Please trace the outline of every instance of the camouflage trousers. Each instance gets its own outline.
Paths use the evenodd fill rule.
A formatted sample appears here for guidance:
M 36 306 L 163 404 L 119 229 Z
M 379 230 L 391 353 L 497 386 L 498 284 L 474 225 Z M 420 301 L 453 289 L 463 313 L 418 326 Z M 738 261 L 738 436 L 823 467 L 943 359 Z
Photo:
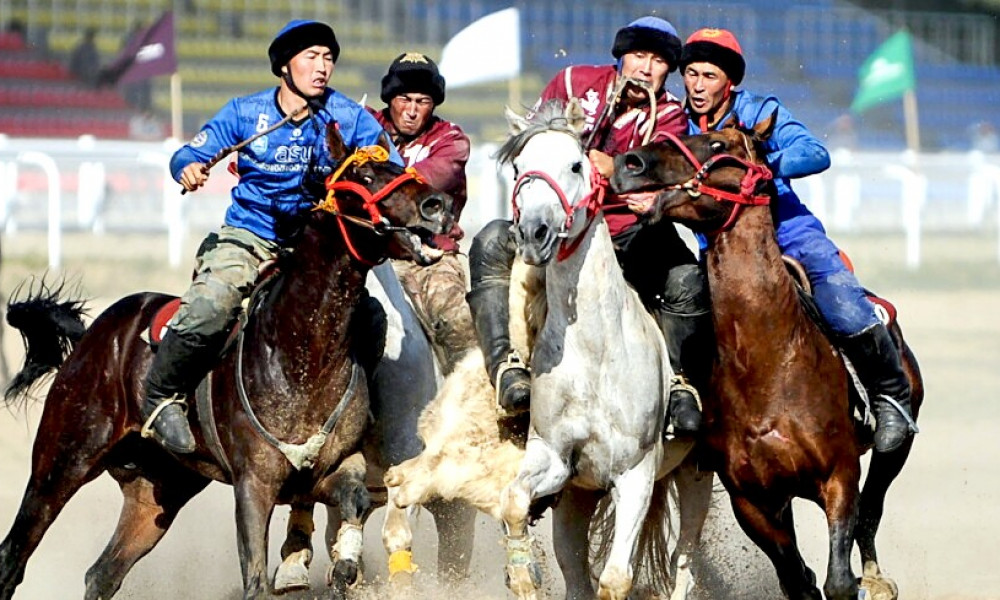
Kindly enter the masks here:
M 224 335 L 234 323 L 242 307 L 243 300 L 251 293 L 261 264 L 275 257 L 281 246 L 275 242 L 263 239 L 246 229 L 224 226 L 217 233 L 209 234 L 198 250 L 195 279 L 182 297 L 179 309 L 168 325 L 176 334 L 189 339 L 212 340 Z
M 439 261 L 425 268 L 408 261 L 393 261 L 394 270 L 413 305 L 418 318 L 428 335 L 444 375 L 449 374 L 463 355 L 477 344 L 471 313 L 466 300 L 466 269 L 459 254 L 448 253 Z

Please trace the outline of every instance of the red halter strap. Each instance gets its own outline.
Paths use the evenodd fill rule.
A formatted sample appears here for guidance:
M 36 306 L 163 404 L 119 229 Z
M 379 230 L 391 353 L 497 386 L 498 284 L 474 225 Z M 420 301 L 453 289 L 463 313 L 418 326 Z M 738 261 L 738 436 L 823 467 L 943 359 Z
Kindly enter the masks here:
M 705 194 L 721 201 L 728 201 L 736 205 L 723 225 L 707 235 L 713 235 L 732 227 L 744 205 L 761 206 L 770 204 L 770 196 L 766 194 L 753 194 L 759 183 L 773 179 L 773 174 L 767 166 L 750 162 L 734 155 L 725 153 L 713 155 L 703 165 L 687 146 L 674 134 L 667 132 L 666 137 L 685 157 L 697 170 L 695 175 L 687 182 L 668 187 L 668 189 L 682 189 L 694 196 Z M 741 181 L 739 194 L 706 185 L 704 181 L 713 168 L 725 162 L 736 162 L 745 167 L 746 171 Z
M 583 196 L 574 204 L 570 204 L 564 191 L 552 177 L 543 171 L 535 170 L 527 171 L 519 177 L 514 186 L 511 201 L 515 224 L 520 220 L 520 210 L 516 200 L 522 186 L 535 178 L 543 181 L 555 192 L 561 203 L 566 216 L 563 226 L 558 235 L 564 239 L 557 256 L 558 261 L 564 260 L 576 250 L 583 238 L 582 233 L 567 244 L 565 240 L 574 222 L 575 210 L 586 207 L 586 219 L 587 225 L 584 230 L 588 229 L 603 204 L 608 182 L 592 165 L 591 170 L 591 189 L 589 193 Z
M 409 168 L 373 194 L 366 187 L 351 181 L 337 181 L 345 170 L 352 163 L 360 165 L 368 161 L 381 162 L 388 160 L 388 151 L 379 146 L 367 146 L 359 149 L 342 163 L 335 172 L 327 178 L 325 184 L 327 195 L 313 210 L 323 210 L 335 216 L 346 245 L 351 256 L 368 267 L 377 264 L 363 258 L 356 248 L 347 230 L 345 221 L 370 229 L 380 235 L 395 231 L 405 230 L 403 228 L 390 226 L 378 207 L 378 203 L 401 186 L 411 181 L 426 182 L 414 169 Z M 362 208 L 368 212 L 370 221 L 342 213 L 336 197 L 336 191 L 343 191 L 355 194 L 363 200 Z

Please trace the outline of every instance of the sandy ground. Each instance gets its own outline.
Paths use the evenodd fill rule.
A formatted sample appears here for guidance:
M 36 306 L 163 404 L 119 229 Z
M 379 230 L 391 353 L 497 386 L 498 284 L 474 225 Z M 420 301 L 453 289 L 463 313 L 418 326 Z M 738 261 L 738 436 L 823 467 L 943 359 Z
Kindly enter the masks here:
M 856 264 L 869 264 L 865 282 L 896 302 L 908 340 L 920 359 L 927 387 L 927 402 L 921 421 L 922 431 L 908 465 L 891 490 L 879 545 L 883 568 L 898 581 L 904 600 L 951 600 L 1000 599 L 1000 572 L 997 568 L 1000 519 L 997 426 L 1000 419 L 1000 270 L 996 263 L 996 232 L 975 241 L 965 236 L 927 241 L 926 264 L 917 274 L 903 271 L 901 241 L 847 240 Z M 160 545 L 131 572 L 117 597 L 137 600 L 197 598 L 230 600 L 241 597 L 231 491 L 215 483 L 185 509 Z M 109 540 L 121 502 L 114 482 L 105 475 L 79 492 L 53 525 L 30 562 L 16 599 L 81 598 L 85 572 Z M 123 294 L 146 289 L 182 292 L 187 270 L 166 268 L 166 242 L 158 236 L 99 238 L 81 235 L 64 240 L 65 262 L 61 272 L 76 281 L 97 310 Z M 705 578 L 713 582 L 700 598 L 779 598 L 769 567 L 733 523 L 729 506 L 721 496 L 706 534 Z M 30 469 L 30 454 L 41 403 L 20 410 L 0 410 L 0 530 L 10 528 Z M 497 525 L 480 517 L 472 580 L 447 594 L 474 594 L 482 598 L 505 598 Z M 36 234 L 23 233 L 3 238 L 4 261 L 0 289 L 6 295 L 27 276 L 45 272 L 45 239 Z M 800 538 L 807 560 L 823 579 L 826 561 L 825 526 L 819 509 L 804 503 L 796 506 Z M 415 596 L 433 598 L 445 594 L 433 581 L 436 541 L 426 512 L 417 519 L 416 560 L 424 567 Z M 386 573 L 378 534 L 379 512 L 366 529 L 365 559 L 369 579 Z M 279 508 L 272 523 L 272 565 L 274 565 L 288 509 Z M 23 353 L 19 339 L 8 331 L 4 341 L 5 355 L 19 367 Z M 547 571 L 550 593 L 559 594 L 562 586 L 557 570 Z M 318 586 L 327 562 L 319 558 L 312 570 Z M 361 595 L 371 599 L 383 595 L 381 587 L 369 585 Z M 549 547 L 545 524 L 538 531 Z M 323 597 L 317 592 L 299 597 Z

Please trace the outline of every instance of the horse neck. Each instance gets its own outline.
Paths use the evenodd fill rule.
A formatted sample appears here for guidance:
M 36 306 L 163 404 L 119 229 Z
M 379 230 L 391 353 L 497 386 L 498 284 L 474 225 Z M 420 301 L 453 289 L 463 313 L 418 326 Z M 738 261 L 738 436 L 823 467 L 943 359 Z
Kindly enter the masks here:
M 602 214 L 598 214 L 585 232 L 581 233 L 582 239 L 573 253 L 563 259 L 550 262 L 546 270 L 546 293 L 549 315 L 563 315 L 575 322 L 583 323 L 585 319 L 604 318 L 608 315 L 620 315 L 627 291 L 627 284 L 618 264 L 608 226 Z
M 785 345 L 798 328 L 802 320 L 807 318 L 799 303 L 798 295 L 792 280 L 786 271 L 776 239 L 774 226 L 768 206 L 746 207 L 732 228 L 715 236 L 710 243 L 706 258 L 712 308 L 717 336 L 720 346 L 737 347 L 750 341 L 770 340 L 779 345 Z

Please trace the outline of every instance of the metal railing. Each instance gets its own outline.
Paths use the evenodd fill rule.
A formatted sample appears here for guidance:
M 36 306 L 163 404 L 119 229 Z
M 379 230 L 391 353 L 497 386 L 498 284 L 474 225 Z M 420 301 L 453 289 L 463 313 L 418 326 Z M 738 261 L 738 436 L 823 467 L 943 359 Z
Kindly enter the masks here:
M 63 230 L 89 231 L 97 237 L 107 232 L 155 232 L 167 234 L 167 260 L 172 267 L 182 264 L 181 245 L 187 235 L 201 235 L 221 224 L 234 180 L 221 164 L 210 178 L 208 187 L 183 197 L 165 167 L 178 142 L 152 143 L 100 141 L 85 137 L 77 140 L 17 139 L 0 136 L 0 224 L 9 238 L 22 230 L 48 230 L 50 267 L 57 268 L 60 262 L 60 237 Z M 831 232 L 904 232 L 907 241 L 905 257 L 899 257 L 911 270 L 920 267 L 921 236 L 927 232 L 1000 232 L 1000 155 L 976 152 L 923 154 L 837 151 L 833 152 L 833 167 L 825 173 L 793 182 L 795 189 Z M 499 172 L 492 158 L 496 145 L 475 145 L 468 167 L 470 201 L 461 220 L 469 238 L 491 219 L 511 216 L 508 197 L 512 176 Z M 1000 263 L 1000 239 L 995 257 Z

